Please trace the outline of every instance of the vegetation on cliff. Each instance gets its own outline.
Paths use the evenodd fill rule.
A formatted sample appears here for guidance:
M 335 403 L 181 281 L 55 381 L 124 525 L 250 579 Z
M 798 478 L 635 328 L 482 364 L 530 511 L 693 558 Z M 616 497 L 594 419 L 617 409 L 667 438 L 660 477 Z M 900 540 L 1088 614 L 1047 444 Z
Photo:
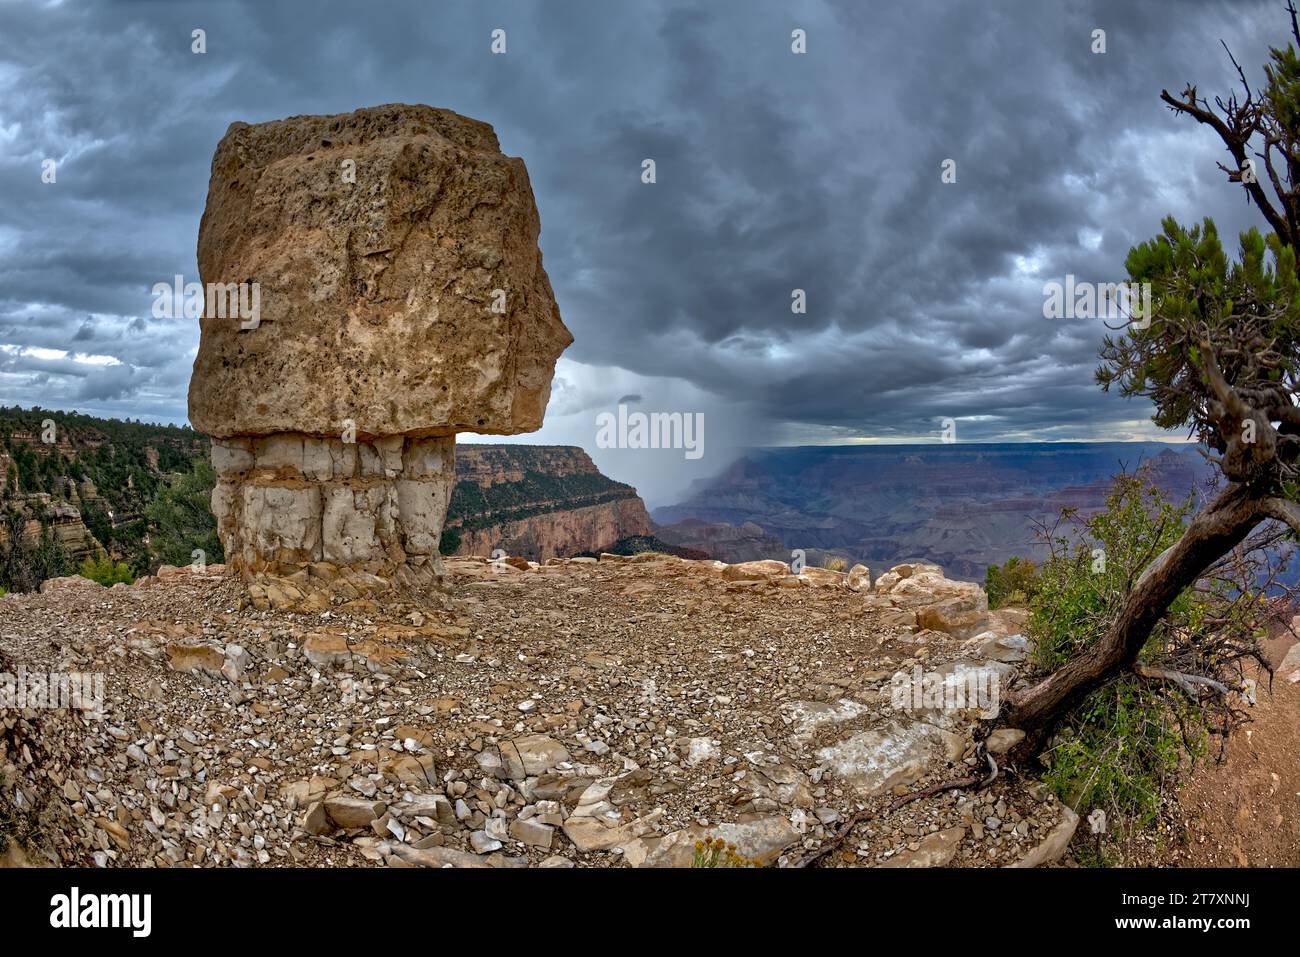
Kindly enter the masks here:
M 611 554 L 630 556 L 647 553 L 665 554 L 692 560 L 708 560 L 711 556 L 697 549 L 669 544 L 654 536 L 647 535 L 629 536 L 619 540 L 604 550 Z M 598 553 L 588 551 L 573 557 L 598 557 Z
M 14 591 L 31 591 L 45 578 L 74 572 L 74 565 L 52 537 L 45 516 L 22 497 L 39 492 L 76 506 L 90 534 L 109 552 L 107 557 L 126 566 L 136 576 L 154 571 L 160 564 L 189 565 L 199 551 L 207 564 L 225 560 L 209 503 L 216 477 L 208 460 L 209 438 L 189 428 L 112 420 L 42 409 L 0 408 L 0 453 L 7 453 L 7 479 L 3 500 L 17 528 L 35 518 L 43 532 L 34 540 L 20 540 L 0 555 L 0 585 Z M 570 449 L 519 445 L 475 449 L 508 474 L 523 474 L 517 481 L 491 481 L 491 473 L 456 483 L 439 549 L 451 555 L 460 547 L 462 532 L 490 528 L 544 514 L 636 498 L 636 489 L 600 474 L 585 460 L 588 471 L 567 472 Z M 54 423 L 54 443 L 43 441 L 47 419 Z M 676 551 L 659 542 L 655 548 Z
M 1048 781 L 1062 798 L 1084 814 L 1101 808 L 1119 835 L 1129 826 L 1144 827 L 1154 823 L 1186 763 L 1203 755 L 1210 734 L 1226 735 L 1246 717 L 1228 690 L 1245 686 L 1244 662 L 1260 659 L 1256 641 L 1269 630 L 1276 608 L 1260 598 L 1259 580 L 1270 560 L 1278 535 L 1266 533 L 1249 541 L 1241 551 L 1213 565 L 1197 582 L 1181 590 L 1146 638 L 1132 667 L 1116 672 L 1084 698 L 1059 727 L 1044 755 Z M 1181 539 L 1194 508 L 1193 500 L 1173 504 L 1142 473 L 1119 477 L 1103 511 L 1083 521 L 1068 513 L 1071 523 L 1048 540 L 1051 556 L 1035 579 L 1028 630 L 1034 645 L 1033 664 L 1044 675 L 1086 655 L 1104 641 L 1132 586 L 1153 558 Z
M 186 470 L 194 457 L 207 454 L 208 438 L 190 428 L 95 417 L 37 407 L 27 410 L 17 407 L 0 407 L 0 447 L 12 457 L 10 474 L 17 480 L 8 486 L 18 492 L 59 493 L 57 479 L 65 476 L 79 483 L 89 478 L 109 506 L 125 513 L 149 500 L 166 473 Z M 43 441 L 47 420 L 54 424 L 53 443 Z
M 85 559 L 77 570 L 77 574 L 106 587 L 121 583 L 128 584 L 133 582 L 134 576 L 131 568 L 126 563 L 113 560 L 107 557 L 103 557 L 96 559 Z
M 51 518 L 32 496 L 49 495 L 51 501 L 74 505 L 94 540 L 138 575 L 163 562 L 155 539 L 168 543 L 189 535 L 188 529 L 150 522 L 147 512 L 168 495 L 173 476 L 191 472 L 196 462 L 207 461 L 207 437 L 188 428 L 99 418 L 73 412 L 35 408 L 0 407 L 0 462 L 4 462 L 3 503 L 8 530 L 23 530 L 28 522 L 35 522 L 39 532 L 7 536 L 5 560 L 0 569 L 0 583 L 15 591 L 32 590 L 42 579 L 71 572 L 66 555 L 50 544 Z
M 169 476 L 145 512 L 151 533 L 149 543 L 149 562 L 151 566 L 166 564 L 182 566 L 201 559 L 203 563 L 220 563 L 225 559 L 210 505 L 211 496 L 215 481 L 215 472 L 206 458 L 195 458 L 186 472 Z
M 22 592 L 35 590 L 44 579 L 68 574 L 68 559 L 49 525 L 43 525 L 34 542 L 26 536 L 27 518 L 23 512 L 10 508 L 3 513 L 4 533 L 0 538 L 0 590 Z
M 987 594 L 990 610 L 1003 607 L 1024 605 L 1037 594 L 1040 585 L 1038 569 L 1034 561 L 1018 556 L 1012 556 L 1002 565 L 992 564 L 986 570 L 984 587 Z
M 1229 710 L 1233 692 L 1246 693 L 1241 679 L 1228 683 L 1222 654 L 1207 654 L 1203 642 L 1245 642 L 1250 636 L 1250 617 L 1208 614 L 1184 606 L 1189 589 L 1218 605 L 1232 608 L 1229 595 L 1214 592 L 1216 577 L 1231 571 L 1241 591 L 1267 593 L 1275 571 L 1241 568 L 1262 542 L 1300 531 L 1300 292 L 1295 246 L 1300 237 L 1300 70 L 1300 26 L 1291 5 L 1291 43 L 1270 51 L 1263 88 L 1253 91 L 1239 68 L 1244 91 L 1206 101 L 1190 83 L 1179 98 L 1162 91 L 1165 104 L 1216 132 L 1236 166 L 1221 165 L 1230 182 L 1241 185 L 1272 231 L 1264 237 L 1254 227 L 1241 234 L 1235 259 L 1224 246 L 1211 219 L 1189 228 L 1168 217 L 1159 236 L 1131 249 L 1126 264 L 1131 281 L 1149 287 L 1152 309 L 1104 339 L 1097 379 L 1102 388 L 1152 403 L 1154 424 L 1165 429 L 1185 429 L 1208 449 L 1221 484 L 1182 524 L 1166 521 L 1120 578 L 1106 577 L 1116 588 L 1104 606 L 1091 613 L 1076 654 L 1040 682 L 1011 696 L 1003 720 L 1027 733 L 1015 757 L 1031 760 L 1062 722 L 1072 721 L 1093 695 L 1127 674 L 1142 674 L 1152 640 L 1177 637 L 1186 618 L 1191 639 L 1175 668 L 1163 669 L 1157 678 L 1195 698 L 1217 693 Z
M 462 532 L 498 526 L 550 512 L 580 508 L 637 497 L 634 487 L 613 480 L 597 472 L 560 475 L 525 469 L 522 479 L 483 486 L 473 480 L 459 480 L 453 491 L 440 547 L 443 554 L 453 554 L 459 546 Z

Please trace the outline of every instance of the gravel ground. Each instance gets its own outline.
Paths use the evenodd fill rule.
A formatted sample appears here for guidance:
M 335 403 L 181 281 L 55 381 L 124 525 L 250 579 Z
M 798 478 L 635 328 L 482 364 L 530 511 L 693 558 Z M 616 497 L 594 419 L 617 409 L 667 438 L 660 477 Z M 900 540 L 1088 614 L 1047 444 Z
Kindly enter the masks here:
M 1015 617 L 969 609 L 983 594 L 921 565 L 870 585 L 819 569 L 797 578 L 767 562 L 735 566 L 672 559 L 610 560 L 533 565 L 452 559 L 447 590 L 383 602 L 353 601 L 313 615 L 255 609 L 237 580 L 168 569 L 133 586 L 105 589 L 79 578 L 49 581 L 43 593 L 0 599 L 0 671 L 103 673 L 106 699 L 101 717 L 72 710 L 0 709 L 0 835 L 10 831 L 9 859 L 107 866 L 689 866 L 699 838 L 723 837 L 746 859 L 782 866 L 819 847 L 846 816 L 929 784 L 970 774 L 977 761 L 969 732 L 978 717 L 970 710 L 899 711 L 891 706 L 891 679 L 898 672 L 951 670 L 958 662 L 996 669 L 1006 685 L 1023 650 Z M 985 791 L 941 793 L 859 826 L 823 866 L 999 866 L 1022 859 L 1070 816 L 1046 793 L 1001 778 Z

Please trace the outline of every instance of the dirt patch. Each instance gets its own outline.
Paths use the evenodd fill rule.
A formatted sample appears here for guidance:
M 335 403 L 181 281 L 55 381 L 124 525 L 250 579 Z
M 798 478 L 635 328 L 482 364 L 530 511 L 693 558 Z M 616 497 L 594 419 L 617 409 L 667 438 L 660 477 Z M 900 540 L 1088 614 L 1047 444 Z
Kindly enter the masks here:
M 1300 684 L 1292 684 L 1279 672 L 1269 690 L 1267 671 L 1257 675 L 1259 686 L 1253 722 L 1231 737 L 1223 763 L 1208 760 L 1195 769 L 1181 790 L 1163 836 L 1163 847 L 1152 848 L 1140 863 L 1158 866 L 1203 867 L 1300 867 Z M 1280 636 L 1265 643 L 1265 654 L 1275 667 L 1295 642 L 1290 636 Z

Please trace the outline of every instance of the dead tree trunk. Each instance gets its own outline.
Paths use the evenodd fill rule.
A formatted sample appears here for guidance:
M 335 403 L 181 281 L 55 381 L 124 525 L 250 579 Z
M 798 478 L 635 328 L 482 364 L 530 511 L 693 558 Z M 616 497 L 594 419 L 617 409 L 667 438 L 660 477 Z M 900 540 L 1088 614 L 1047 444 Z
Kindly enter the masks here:
M 1240 485 L 1232 485 L 1196 513 L 1180 539 L 1163 552 L 1139 577 L 1101 640 L 1038 684 L 1012 696 L 1001 722 L 1025 731 L 1026 737 L 1013 755 L 1020 759 L 1035 757 L 1056 724 L 1088 694 L 1120 671 L 1133 665 L 1152 632 L 1173 601 L 1186 589 L 1194 584 L 1212 563 L 1238 544 L 1265 518 L 1263 503 Z

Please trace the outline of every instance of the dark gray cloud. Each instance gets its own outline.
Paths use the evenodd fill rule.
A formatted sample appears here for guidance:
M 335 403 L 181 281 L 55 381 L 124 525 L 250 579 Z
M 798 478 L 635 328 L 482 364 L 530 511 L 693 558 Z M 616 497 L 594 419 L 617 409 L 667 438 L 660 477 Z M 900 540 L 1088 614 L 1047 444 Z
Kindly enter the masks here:
M 965 439 L 1127 438 L 1154 435 L 1145 407 L 1100 393 L 1091 382 L 1101 325 L 1042 318 L 1042 283 L 1069 274 L 1095 281 L 1119 281 L 1126 249 L 1158 232 L 1161 216 L 1215 216 L 1226 235 L 1254 221 L 1250 210 L 1214 167 L 1222 151 L 1208 134 L 1162 108 L 1159 89 L 1222 91 L 1232 80 L 1221 37 L 1253 71 L 1287 26 L 1277 1 L 1085 0 L 1066 6 L 1027 0 L 962 5 L 936 0 L 780 2 L 391 2 L 58 3 L 17 1 L 0 5 L 0 390 L 4 401 L 183 422 L 196 324 L 150 316 L 152 284 L 195 274 L 195 241 L 212 151 L 230 122 L 344 111 L 385 102 L 428 102 L 494 123 L 506 151 L 526 158 L 541 212 L 545 261 L 575 341 L 558 371 L 552 421 L 538 438 L 594 444 L 595 415 L 627 396 L 712 416 L 711 449 L 775 441 L 897 440 L 930 437 L 951 417 Z M 507 30 L 508 53 L 490 54 L 490 31 Z M 807 31 L 807 54 L 790 53 L 792 29 Z M 193 29 L 206 30 L 207 54 L 190 53 Z M 41 183 L 42 160 L 56 160 L 57 182 Z M 1089 51 L 1095 28 L 1106 30 L 1106 54 Z M 807 314 L 791 313 L 792 290 L 805 291 Z M 657 182 L 641 183 L 642 160 L 655 160 Z M 941 163 L 956 161 L 956 183 L 941 182 Z M 695 467 L 720 467 L 721 451 Z

